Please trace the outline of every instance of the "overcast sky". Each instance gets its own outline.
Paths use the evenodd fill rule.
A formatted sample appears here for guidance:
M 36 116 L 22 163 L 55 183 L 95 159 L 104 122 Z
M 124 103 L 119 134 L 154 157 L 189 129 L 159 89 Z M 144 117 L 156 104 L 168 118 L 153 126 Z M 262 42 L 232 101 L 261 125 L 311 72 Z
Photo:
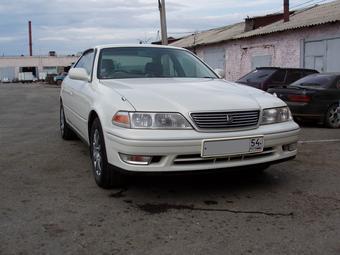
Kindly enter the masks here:
M 93 45 L 111 43 L 138 43 L 139 40 L 152 41 L 156 39 L 159 28 L 158 0 L 0 0 L 0 55 L 28 55 L 28 34 L 27 22 L 31 19 L 33 30 L 33 54 L 47 54 L 49 50 L 54 50 L 59 54 L 70 54 L 79 52 Z M 226 25 L 241 21 L 246 17 L 278 11 L 282 10 L 283 0 L 166 0 L 168 31 L 169 36 L 179 37 L 192 32 Z M 308 2 L 304 6 L 321 1 L 319 0 L 291 0 L 292 7 Z

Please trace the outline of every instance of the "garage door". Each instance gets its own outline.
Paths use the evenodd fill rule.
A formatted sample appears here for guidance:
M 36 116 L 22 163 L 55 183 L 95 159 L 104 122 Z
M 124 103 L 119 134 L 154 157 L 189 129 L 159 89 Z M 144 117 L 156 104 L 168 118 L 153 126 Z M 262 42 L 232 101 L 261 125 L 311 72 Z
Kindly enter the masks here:
M 258 67 L 268 67 L 272 66 L 272 59 L 271 55 L 262 55 L 260 56 L 252 56 L 251 65 L 253 70 Z
M 340 62 L 339 64 L 340 56 L 340 38 L 336 38 L 338 39 L 328 40 L 327 43 L 327 61 L 326 66 L 327 72 L 339 72 L 340 70 Z
M 13 67 L 4 67 L 0 68 L 0 80 L 4 79 L 5 78 L 9 79 L 11 81 L 15 79 L 15 68 Z
M 208 65 L 214 69 L 220 69 L 225 70 L 225 49 L 220 47 L 214 47 L 210 48 L 204 49 L 204 60 Z
M 318 70 L 320 72 L 340 72 L 340 67 L 339 63 L 340 55 L 340 38 L 331 39 L 317 41 L 305 42 L 305 46 L 304 67 Z

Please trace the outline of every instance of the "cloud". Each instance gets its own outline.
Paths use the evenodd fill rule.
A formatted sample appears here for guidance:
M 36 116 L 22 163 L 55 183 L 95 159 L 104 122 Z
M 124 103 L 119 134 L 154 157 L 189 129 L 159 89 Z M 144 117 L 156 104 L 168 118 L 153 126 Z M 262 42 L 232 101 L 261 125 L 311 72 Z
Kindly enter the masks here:
M 15 37 L 0 37 L 0 42 L 10 42 L 15 40 Z
M 33 46 L 35 51 L 45 55 L 50 50 L 55 50 L 60 54 L 76 53 L 96 44 L 117 43 L 136 43 L 140 40 L 146 41 L 150 39 L 155 40 L 159 29 L 159 16 L 157 0 L 44 0 L 0 0 L 0 14 L 1 18 L 0 29 L 0 50 L 6 54 L 25 54 L 27 50 L 27 21 L 32 19 L 33 33 Z M 247 16 L 259 15 L 274 11 L 282 10 L 282 0 L 186 0 L 166 0 L 168 28 L 169 35 L 181 36 L 192 32 L 230 24 L 241 21 Z M 303 0 L 291 0 L 292 5 L 300 4 Z

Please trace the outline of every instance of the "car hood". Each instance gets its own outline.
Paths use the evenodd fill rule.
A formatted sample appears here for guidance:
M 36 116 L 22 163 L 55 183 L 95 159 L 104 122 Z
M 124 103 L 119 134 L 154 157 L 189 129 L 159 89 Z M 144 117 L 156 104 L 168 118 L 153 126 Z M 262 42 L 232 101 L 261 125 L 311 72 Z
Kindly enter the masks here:
M 158 111 L 179 112 L 183 113 L 207 111 L 222 111 L 245 110 L 252 110 L 273 107 L 278 107 L 286 104 L 268 93 L 250 87 L 217 79 L 183 78 L 143 78 L 140 79 L 101 80 L 100 83 L 113 89 L 122 96 L 124 96 L 137 111 Z

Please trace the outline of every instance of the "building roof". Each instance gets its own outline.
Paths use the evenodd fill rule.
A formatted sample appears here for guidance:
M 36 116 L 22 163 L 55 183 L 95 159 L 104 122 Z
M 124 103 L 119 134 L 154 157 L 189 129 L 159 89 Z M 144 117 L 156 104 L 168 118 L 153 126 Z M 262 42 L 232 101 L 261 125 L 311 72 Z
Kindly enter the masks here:
M 320 5 L 315 5 L 309 8 L 297 10 L 290 15 L 290 19 L 287 23 L 282 20 L 273 23 L 247 32 L 245 32 L 245 22 L 242 22 L 235 24 L 218 28 L 212 29 L 194 34 L 190 35 L 171 44 L 173 46 L 191 48 L 191 47 L 205 45 L 218 43 L 231 40 L 240 39 L 268 34 L 318 25 L 340 21 L 340 0 L 335 0 L 335 1 Z
M 319 25 L 329 23 L 340 21 L 340 0 L 335 1 L 320 5 L 316 5 L 310 8 L 297 11 L 291 15 L 289 22 L 285 22 L 282 20 L 254 30 L 237 35 L 232 39 L 237 39 L 255 36 L 290 30 L 307 27 Z
M 204 45 L 216 43 L 226 41 L 231 39 L 235 36 L 240 34 L 244 32 L 245 22 L 241 22 L 236 24 L 235 24 L 217 28 L 204 31 L 200 32 L 184 37 L 181 39 L 171 44 L 172 46 L 183 47 L 189 48 L 192 47 L 200 45 Z

